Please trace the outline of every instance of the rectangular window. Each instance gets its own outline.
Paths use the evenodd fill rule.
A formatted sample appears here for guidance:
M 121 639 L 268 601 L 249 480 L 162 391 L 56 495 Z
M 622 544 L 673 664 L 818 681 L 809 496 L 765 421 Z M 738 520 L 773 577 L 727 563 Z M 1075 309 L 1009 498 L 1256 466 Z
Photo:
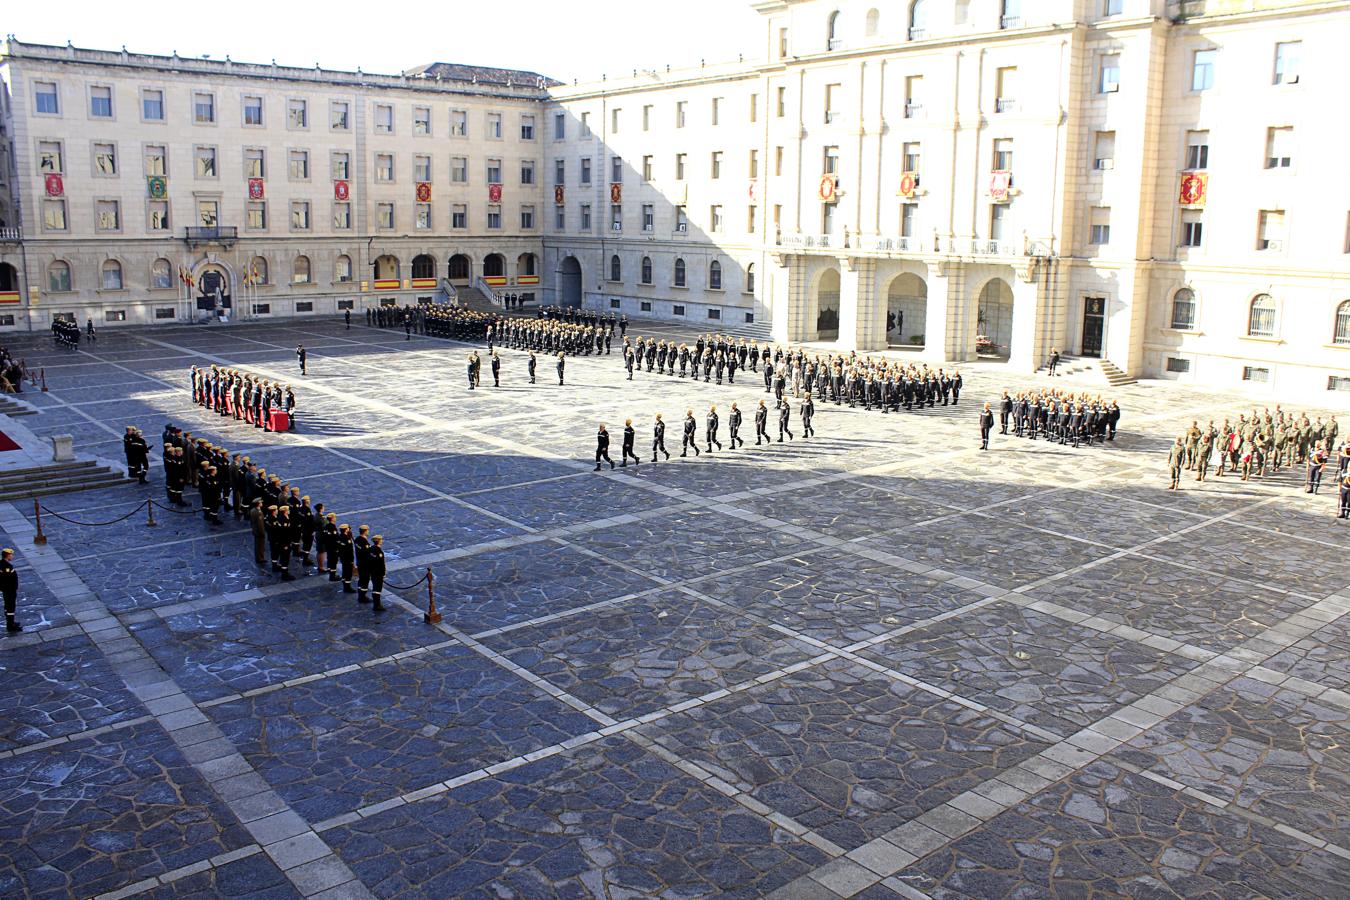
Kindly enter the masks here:
M 610 308 L 615 309 L 620 309 L 622 305 L 620 300 L 617 298 L 610 298 L 609 302 Z
M 264 124 L 263 109 L 263 99 L 259 96 L 245 96 L 242 101 L 243 123 L 246 126 L 260 127 Z
M 125 310 L 105 310 L 105 322 L 122 322 L 126 321 L 127 315 Z M 117 287 L 111 287 L 106 276 L 104 286 L 105 290 L 112 289 L 120 289 L 120 285 Z
M 244 153 L 245 176 L 249 178 L 265 178 L 265 151 L 261 148 L 245 148 Z
M 1259 212 L 1257 250 L 1282 251 L 1285 234 L 1285 216 L 1283 211 L 1273 210 L 1263 210 Z
M 651 301 L 640 301 L 640 312 L 652 312 L 652 305 Z
M 1021 0 L 1001 0 L 1000 29 L 1013 29 L 1022 27 L 1022 20 L 1020 12 L 1021 6 Z
M 1300 79 L 1301 41 L 1280 42 L 1275 45 L 1274 84 L 1297 84 Z
M 376 133 L 388 134 L 392 134 L 394 130 L 394 111 L 392 105 L 384 104 L 376 104 L 374 107 L 374 129 Z
M 1122 13 L 1124 0 L 1103 0 L 1103 16 L 1108 17 L 1119 15 Z
M 215 122 L 215 110 L 214 95 L 210 93 L 194 93 L 193 100 L 194 121 L 199 124 L 211 124 Z
M 623 219 L 622 212 L 622 206 L 618 204 L 611 204 L 611 229 L 614 233 L 622 231 L 622 223 Z
M 287 116 L 288 127 L 292 129 L 308 129 L 307 100 L 294 98 L 288 101 L 287 107 L 288 111 Z
M 687 154 L 680 153 L 675 156 L 675 177 L 677 181 L 681 181 L 685 180 L 686 174 L 685 173 Z
M 120 209 L 119 200 L 98 200 L 96 204 L 96 223 L 98 231 L 117 231 L 121 229 Z
M 837 218 L 837 203 L 831 202 L 822 203 L 821 232 L 825 235 L 834 235 Z
M 1015 108 L 1016 82 L 1017 68 L 1009 66 L 996 69 L 996 112 L 1001 113 L 1010 111 Z
M 337 131 L 347 131 L 350 127 L 349 108 L 349 103 L 342 101 L 333 101 L 330 105 L 330 129 Z
M 464 110 L 451 110 L 450 117 L 450 133 L 452 137 L 466 137 L 468 133 L 467 122 L 468 124 L 468 113 Z
M 1266 156 L 1265 169 L 1290 168 L 1292 161 L 1293 133 L 1293 127 L 1284 126 L 1267 129 Z
M 1201 131 L 1187 131 L 1186 169 L 1191 170 L 1202 170 L 1207 169 L 1208 155 L 1208 130 Z
M 195 170 L 197 178 L 217 178 L 216 157 L 216 148 L 199 146 L 195 151 Z
M 653 157 L 650 155 L 645 155 L 642 161 L 642 178 L 643 182 L 650 182 L 653 177 Z
M 392 230 L 395 226 L 395 211 L 393 202 L 382 202 L 377 204 L 376 209 L 376 228 L 384 230 Z
M 531 141 L 535 140 L 535 116 L 531 115 L 522 115 L 520 118 L 520 139 L 523 141 Z
M 313 301 L 295 301 L 295 311 L 298 313 L 306 313 L 313 312 Z
M 64 231 L 67 227 L 65 201 L 61 199 L 44 199 L 43 204 L 43 222 L 45 230 L 56 231 Z
M 489 113 L 486 115 L 487 137 L 490 139 L 499 140 L 503 138 L 502 123 L 502 115 L 499 113 Z
M 587 157 L 580 160 L 581 165 L 580 180 L 581 185 L 589 185 L 592 183 L 591 172 L 592 163 L 591 158 Z
M 451 221 L 451 229 L 467 229 L 467 205 L 463 204 L 455 204 L 452 206 Z
M 176 311 L 174 307 L 158 307 L 154 309 L 154 318 L 157 320 L 171 320 L 176 318 Z
M 1166 361 L 1166 371 L 1170 373 L 1183 374 L 1189 372 L 1191 367 L 1190 360 L 1172 357 L 1168 357 Z
M 431 110 L 429 107 L 414 107 L 412 115 L 412 126 L 413 134 L 417 136 L 430 136 L 432 133 Z
M 996 243 L 1004 240 L 1009 218 L 1009 205 L 1004 203 L 996 203 L 991 205 L 990 218 L 990 239 Z
M 723 154 L 722 151 L 713 151 L 711 154 L 710 177 L 713 179 L 719 179 L 721 172 L 721 166 Z
M 915 118 L 921 115 L 923 107 L 923 76 L 916 75 L 905 77 L 905 97 L 904 118 Z
M 559 141 L 564 140 L 566 135 L 566 117 L 564 113 L 559 112 L 554 114 L 554 140 Z
M 785 59 L 788 54 L 789 45 L 788 38 L 789 33 L 787 28 L 779 28 L 778 37 L 778 53 L 779 59 Z
M 921 163 L 921 142 L 905 142 L 902 147 L 903 153 L 903 169 L 908 172 L 917 173 L 920 171 Z
M 532 160 L 522 160 L 520 163 L 520 183 L 523 185 L 531 185 L 535 184 L 535 162 Z
M 564 159 L 555 159 L 555 167 L 554 186 L 564 186 L 566 181 L 566 163 Z
M 59 174 L 64 172 L 62 146 L 60 142 L 52 141 L 40 141 L 38 145 L 39 171 L 44 174 Z
M 523 230 L 533 230 L 535 227 L 535 207 L 532 205 L 525 205 L 520 208 L 520 228 Z
M 1334 376 L 1328 376 L 1328 391 L 1350 391 L 1350 377 L 1344 376 Z
M 620 129 L 621 117 L 622 110 L 619 108 L 615 108 L 610 111 L 611 118 L 610 125 L 610 134 L 618 134 Z
M 718 97 L 714 97 L 711 101 L 710 118 L 710 124 L 717 127 L 720 123 L 720 113 L 722 98 Z
M 681 233 L 687 232 L 688 228 L 687 208 L 683 205 L 676 206 L 676 232 Z
M 1011 171 L 1013 162 L 1013 139 L 995 139 L 993 147 L 993 167 L 995 171 Z
M 332 176 L 334 180 L 350 180 L 350 155 L 346 152 L 334 152 L 331 157 Z
M 560 231 L 566 230 L 566 214 L 564 206 L 555 206 L 555 230 Z
M 455 183 L 467 183 L 468 169 L 468 159 L 465 157 L 451 157 L 451 181 Z
M 101 176 L 115 176 L 117 172 L 116 146 L 109 143 L 95 143 L 93 149 L 95 174 Z
M 615 156 L 611 158 L 611 183 L 623 183 L 623 166 L 621 157 Z
M 147 145 L 144 149 L 144 163 L 145 175 L 149 176 L 158 175 L 162 176 L 167 175 L 167 161 L 166 148 L 162 145 Z
M 749 97 L 748 122 L 755 123 L 758 119 L 758 93 L 752 93 Z
M 54 115 L 59 114 L 59 105 L 57 85 L 52 82 L 34 82 L 35 113 Z
M 291 204 L 291 226 L 292 230 L 308 230 L 310 227 L 310 204 L 306 201 L 293 201 Z
M 297 181 L 309 180 L 309 154 L 307 150 L 291 150 L 288 155 L 288 173 L 290 180 Z
M 394 154 L 380 153 L 375 155 L 375 181 L 387 183 L 394 181 Z
M 592 229 L 592 210 L 590 204 L 582 204 L 580 208 L 580 230 L 584 232 L 590 232 Z
M 1214 86 L 1215 66 L 1218 51 L 1211 49 L 1195 51 L 1193 55 L 1191 86 L 1191 91 L 1205 91 L 1210 89 Z
M 684 128 L 686 123 L 687 115 L 687 101 L 677 101 L 675 107 L 675 128 Z
M 351 205 L 347 202 L 336 202 L 333 208 L 333 221 L 335 230 L 349 230 L 351 227 Z
M 148 231 L 169 231 L 169 207 L 167 201 L 153 201 L 148 202 Z
M 1102 94 L 1106 94 L 1118 92 L 1120 81 L 1120 58 L 1118 54 L 1107 54 L 1100 57 L 1098 92 Z
M 488 159 L 486 162 L 486 175 L 488 184 L 498 184 L 502 183 L 502 164 L 500 159 Z
M 1203 227 L 1202 212 L 1198 210 L 1182 210 L 1181 215 L 1181 227 L 1180 246 L 1190 248 L 1200 248 L 1203 244 Z
M 1242 380 L 1260 383 L 1268 383 L 1270 379 L 1270 370 L 1264 367 L 1244 366 L 1243 371 Z
M 197 215 L 199 226 L 207 228 L 213 228 L 219 225 L 219 202 L 215 200 L 199 200 L 197 203 Z
M 686 312 L 684 304 L 675 304 L 672 308 L 672 314 L 676 316 L 685 316 Z
M 432 228 L 432 205 L 429 203 L 417 203 L 415 210 L 415 227 L 418 229 L 427 230 Z
M 428 182 L 432 181 L 432 158 L 428 155 L 416 155 L 414 158 L 414 180 L 417 182 Z
M 651 113 L 653 109 L 653 105 L 644 105 L 642 109 L 642 129 L 644 132 L 650 130 Z
M 1105 207 L 1092 207 L 1090 215 L 1090 224 L 1089 243 L 1093 245 L 1105 245 L 1110 243 L 1110 209 Z
M 757 229 L 757 206 L 752 204 L 747 207 L 747 233 L 754 234 Z
M 487 212 L 487 228 L 491 230 L 498 230 L 502 228 L 501 211 L 501 207 L 489 205 Z
M 354 309 L 354 300 L 350 298 L 336 300 L 336 307 L 339 311 L 350 310 Z M 337 278 L 339 282 L 351 282 L 351 278 L 350 271 L 346 276 Z
M 917 231 L 916 224 L 917 218 L 918 204 L 914 203 L 906 203 L 901 205 L 901 236 L 907 238 L 916 236 Z
M 113 117 L 112 94 L 112 88 L 105 86 L 95 86 L 90 89 L 90 117 L 109 118 Z
M 266 206 L 265 202 L 257 201 L 249 201 L 246 206 L 246 228 L 249 230 L 258 231 L 265 230 L 267 226 Z
M 750 149 L 748 159 L 748 175 L 750 179 L 757 179 L 759 176 L 759 162 L 757 149 Z
M 778 87 L 776 90 L 776 116 L 782 118 L 786 116 L 786 99 L 787 89 L 784 87 Z
M 783 172 L 784 152 L 784 147 L 780 146 L 776 146 L 774 156 L 774 176 L 782 176 Z
M 643 204 L 642 209 L 642 230 L 645 232 L 652 232 L 654 229 L 654 204 Z
M 147 121 L 163 121 L 165 117 L 164 104 L 164 94 L 162 90 L 152 89 L 142 90 L 142 118 Z
M 270 303 L 252 303 L 252 313 L 255 315 L 270 315 Z
M 708 309 L 707 314 L 707 318 L 710 320 L 720 320 L 721 316 L 720 313 L 720 309 Z
M 1115 131 L 1098 131 L 1095 136 L 1094 159 L 1093 168 L 1100 171 L 1114 169 L 1115 141 Z
M 822 170 L 823 174 L 837 174 L 839 171 L 839 150 L 837 146 L 826 146 L 823 151 L 823 159 Z

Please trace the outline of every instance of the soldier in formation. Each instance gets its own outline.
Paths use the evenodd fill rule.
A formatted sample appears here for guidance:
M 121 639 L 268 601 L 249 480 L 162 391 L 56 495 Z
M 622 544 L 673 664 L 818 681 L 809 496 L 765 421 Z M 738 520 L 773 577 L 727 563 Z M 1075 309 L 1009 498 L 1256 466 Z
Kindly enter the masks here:
M 286 411 L 290 417 L 289 428 L 294 431 L 295 395 L 291 385 L 272 381 L 236 369 L 214 365 L 209 367 L 192 366 L 190 376 L 193 402 L 204 408 L 264 430 L 272 430 L 272 410 Z
M 1058 389 L 1019 392 L 1015 397 L 1005 391 L 999 408 L 1006 411 L 1003 434 L 1010 423 L 1014 435 L 1032 440 L 1041 439 L 1054 443 L 1076 447 L 1114 441 L 1122 412 L 1117 401 L 1107 401 L 1099 395 L 1094 396 L 1084 392 L 1076 394 Z

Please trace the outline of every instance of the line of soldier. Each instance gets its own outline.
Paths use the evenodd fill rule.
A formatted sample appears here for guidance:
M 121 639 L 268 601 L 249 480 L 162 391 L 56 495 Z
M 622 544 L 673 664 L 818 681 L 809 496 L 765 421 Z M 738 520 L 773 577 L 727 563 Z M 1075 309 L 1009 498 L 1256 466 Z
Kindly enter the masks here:
M 1321 467 L 1325 465 L 1336 446 L 1339 426 L 1333 414 L 1325 424 L 1319 416 L 1311 422 L 1306 413 L 1288 413 L 1278 406 L 1273 414 L 1268 408 L 1262 413 L 1241 414 L 1235 424 L 1226 418 L 1218 429 L 1211 419 L 1203 429 L 1196 420 L 1173 444 L 1180 447 L 1181 465 L 1173 473 L 1178 481 L 1180 469 L 1197 472 L 1196 481 L 1205 481 L 1213 454 L 1218 454 L 1217 478 L 1230 470 L 1246 481 L 1254 474 L 1259 477 L 1278 472 L 1286 466 L 1308 463 L 1307 485 L 1310 493 L 1315 493 L 1321 477 Z M 1346 475 L 1343 463 L 1338 476 L 1338 482 Z M 1317 471 L 1312 472 L 1315 455 Z
M 273 409 L 281 409 L 287 412 L 293 431 L 296 400 L 292 385 L 275 382 L 233 369 L 213 365 L 209 369 L 192 365 L 190 378 L 193 402 L 222 416 L 230 416 L 265 430 L 271 430 L 271 413 Z
M 547 306 L 539 308 L 535 314 L 538 319 L 607 329 L 611 333 L 618 331 L 621 336 L 625 335 L 629 324 L 626 314 L 617 316 L 612 311 L 604 315 L 591 310 L 574 307 Z
M 706 451 L 699 450 L 698 423 L 692 409 L 687 410 L 681 429 L 681 457 L 687 457 L 691 448 L 696 458 L 703 452 L 712 453 L 714 445 L 721 452 L 720 431 L 721 419 L 714 403 L 705 415 L 703 441 L 706 445 Z M 762 398 L 754 410 L 755 446 L 774 443 L 768 432 L 769 409 Z M 665 445 L 666 424 L 661 413 L 657 413 L 653 422 L 651 462 L 657 462 L 659 453 L 668 461 L 671 457 Z M 606 425 L 600 422 L 597 434 L 594 471 L 600 471 L 602 461 L 609 463 L 611 470 L 616 467 L 609 455 L 610 438 Z M 795 439 L 791 429 L 791 405 L 785 400 L 779 400 L 775 406 L 778 424 L 778 442 Z M 747 443 L 740 435 L 744 414 L 734 401 L 728 414 L 729 443 L 732 450 Z M 631 419 L 627 419 L 623 430 L 621 467 L 626 467 L 630 458 L 638 465 L 640 460 L 635 451 L 636 433 Z M 808 393 L 801 401 L 799 411 L 804 439 L 814 436 L 814 402 Z
M 610 353 L 613 333 L 607 324 L 583 324 L 541 319 L 511 318 L 500 317 L 488 330 L 485 338 L 489 353 L 498 345 L 517 350 L 530 350 L 553 354 L 561 351 L 572 356 L 604 355 Z
M 80 328 L 77 323 L 58 319 L 53 321 L 51 325 L 53 336 L 57 345 L 72 348 L 78 348 L 81 337 Z
M 345 593 L 352 593 L 355 574 L 359 603 L 373 603 L 374 612 L 383 612 L 382 596 L 386 565 L 381 535 L 369 536 L 369 526 L 361 525 L 356 535 L 320 502 L 311 506 L 310 497 L 300 495 L 301 490 L 253 463 L 250 458 L 214 445 L 168 423 L 163 433 L 165 488 L 169 501 L 176 506 L 191 507 L 182 497 L 188 484 L 198 489 L 203 517 L 210 525 L 222 525 L 221 516 L 228 508 L 237 520 L 249 520 L 256 564 L 266 566 L 283 581 L 296 580 L 290 571 L 293 558 L 300 558 L 300 574 L 327 574 L 331 582 L 342 581 Z
M 999 402 L 1000 434 L 1007 435 L 1011 426 L 1013 435 L 1035 440 L 1039 437 L 1050 442 L 1075 447 L 1114 440 L 1122 413 L 1117 400 L 1108 402 L 1099 395 L 1092 396 L 1085 392 L 1076 394 L 1056 388 L 1013 394 L 1005 390 Z

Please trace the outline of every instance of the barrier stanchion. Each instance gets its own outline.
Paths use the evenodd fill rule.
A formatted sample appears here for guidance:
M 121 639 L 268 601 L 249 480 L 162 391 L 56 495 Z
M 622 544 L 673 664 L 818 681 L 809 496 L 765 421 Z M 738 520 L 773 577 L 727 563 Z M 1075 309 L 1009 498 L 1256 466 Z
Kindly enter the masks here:
M 150 500 L 146 500 L 147 516 L 147 520 L 146 525 L 149 527 L 157 527 L 157 523 L 154 518 L 153 511 L 154 503 Z
M 36 525 L 36 532 L 33 541 L 35 545 L 45 545 L 47 542 L 47 538 L 44 533 L 42 527 L 41 510 L 39 501 L 35 497 L 34 502 L 34 506 Z
M 436 608 L 434 593 L 434 574 L 429 566 L 426 575 L 427 582 L 428 608 L 424 616 L 424 621 L 428 624 L 436 624 L 442 621 L 442 616 Z
M 40 371 L 41 375 L 41 392 L 48 392 L 48 387 L 45 378 L 45 367 L 41 367 Z

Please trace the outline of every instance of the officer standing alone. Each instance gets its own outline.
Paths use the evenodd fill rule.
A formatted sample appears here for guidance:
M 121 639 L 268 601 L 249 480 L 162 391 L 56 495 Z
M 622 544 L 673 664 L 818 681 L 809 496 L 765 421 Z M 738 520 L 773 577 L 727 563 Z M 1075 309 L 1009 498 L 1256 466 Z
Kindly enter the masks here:
M 8 547 L 0 551 L 0 592 L 3 596 L 7 632 L 14 633 L 22 631 L 23 627 L 17 620 L 17 606 L 18 574 L 12 562 L 14 551 Z

